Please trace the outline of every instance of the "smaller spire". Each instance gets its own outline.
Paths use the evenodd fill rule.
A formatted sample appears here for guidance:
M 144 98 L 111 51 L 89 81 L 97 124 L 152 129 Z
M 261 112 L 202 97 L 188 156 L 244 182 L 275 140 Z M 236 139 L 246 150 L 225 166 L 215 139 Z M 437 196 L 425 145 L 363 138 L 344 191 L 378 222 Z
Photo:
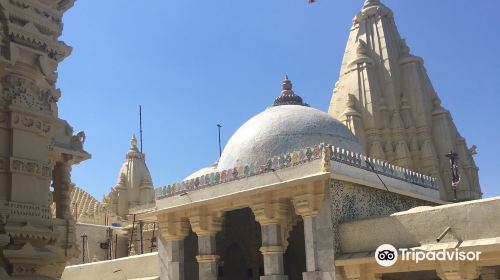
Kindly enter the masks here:
M 307 106 L 309 105 L 305 104 L 300 96 L 296 95 L 292 89 L 293 86 L 291 82 L 288 78 L 288 75 L 285 75 L 285 79 L 282 82 L 282 88 L 281 95 L 276 98 L 273 104 L 273 106 L 287 105 L 298 105 Z

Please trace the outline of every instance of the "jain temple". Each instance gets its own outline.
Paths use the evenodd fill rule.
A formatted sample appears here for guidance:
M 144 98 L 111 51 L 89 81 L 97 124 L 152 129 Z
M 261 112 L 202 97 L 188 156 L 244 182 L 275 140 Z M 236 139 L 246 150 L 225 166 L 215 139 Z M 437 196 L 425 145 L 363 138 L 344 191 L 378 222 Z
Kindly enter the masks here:
M 413 54 L 397 29 L 393 12 L 379 0 L 366 0 L 352 22 L 338 80 L 335 84 L 328 113 L 312 108 L 294 89 L 289 76 L 276 83 L 276 91 L 268 101 L 269 106 L 243 124 L 230 139 L 217 162 L 193 173 L 180 182 L 165 186 L 155 186 L 143 153 L 137 148 L 137 139 L 133 135 L 115 186 L 100 202 L 71 181 L 71 166 L 92 158 L 84 148 L 85 132 L 74 132 L 69 122 L 58 118 L 58 99 L 62 94 L 56 86 L 58 63 L 71 54 L 71 47 L 56 39 L 61 35 L 63 14 L 74 4 L 74 0 L 0 0 L 1 16 L 0 80 L 2 85 L 0 99 L 0 280 L 30 279 L 99 280 L 155 279 L 170 280 L 351 280 L 400 279 L 487 280 L 500 279 L 500 197 L 483 199 L 476 165 L 473 158 L 476 147 L 467 145 L 433 87 L 422 58 Z M 480 252 L 480 258 L 411 259 L 400 251 L 380 250 L 382 243 L 431 256 Z

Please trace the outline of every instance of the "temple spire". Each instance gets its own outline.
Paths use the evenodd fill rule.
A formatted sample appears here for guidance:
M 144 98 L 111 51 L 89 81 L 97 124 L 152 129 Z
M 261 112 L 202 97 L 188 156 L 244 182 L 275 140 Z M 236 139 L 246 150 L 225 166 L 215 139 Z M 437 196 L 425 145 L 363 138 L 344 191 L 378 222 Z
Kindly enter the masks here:
M 442 184 L 441 195 L 442 200 L 453 200 L 453 193 L 449 193 L 451 184 L 448 166 L 440 163 L 449 161 L 445 156 L 451 150 L 460 151 L 464 174 L 458 190 L 459 200 L 467 200 L 481 198 L 481 193 L 477 168 L 468 147 L 453 122 L 449 111 L 444 109 L 425 69 L 423 59 L 412 54 L 409 47 L 398 31 L 392 11 L 378 0 L 366 0 L 361 10 L 354 18 L 342 63 L 339 79 L 335 86 L 330 105 L 329 112 L 332 116 L 346 121 L 353 133 L 358 137 L 371 156 L 384 159 L 393 164 L 409 166 L 418 171 L 437 177 Z M 356 111 L 360 116 L 354 124 L 352 104 L 356 104 Z
M 307 104 L 303 102 L 302 98 L 300 96 L 296 95 L 292 89 L 293 86 L 291 82 L 288 78 L 288 75 L 285 75 L 285 79 L 282 82 L 282 88 L 281 95 L 276 98 L 273 104 L 273 106 L 287 105 L 296 105 L 307 106 Z

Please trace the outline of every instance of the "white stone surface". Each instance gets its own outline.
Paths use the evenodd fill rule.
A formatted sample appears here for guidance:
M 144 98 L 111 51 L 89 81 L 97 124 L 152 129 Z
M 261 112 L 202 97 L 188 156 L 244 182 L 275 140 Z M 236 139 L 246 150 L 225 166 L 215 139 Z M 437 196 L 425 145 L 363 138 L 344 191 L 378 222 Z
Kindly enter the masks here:
M 241 126 L 231 138 L 224 149 L 218 165 L 219 171 L 251 163 L 265 164 L 267 160 L 273 157 L 322 143 L 329 144 L 358 153 L 364 154 L 364 150 L 349 129 L 337 120 L 322 111 L 307 106 L 295 105 L 282 105 L 268 108 L 263 112 L 255 116 Z
M 418 172 L 440 179 L 442 183 L 441 198 L 445 200 L 452 200 L 450 165 L 445 155 L 452 150 L 459 155 L 461 181 L 458 187 L 458 201 L 481 198 L 481 193 L 478 177 L 478 169 L 474 161 L 475 147 L 469 149 L 464 138 L 460 135 L 449 112 L 441 106 L 441 101 L 432 84 L 423 63 L 423 59 L 412 54 L 405 41 L 398 32 L 392 11 L 379 1 L 368 1 L 354 19 L 345 51 L 338 82 L 336 83 L 329 109 L 330 114 L 345 123 L 361 142 L 370 157 L 382 159 L 399 166 L 407 167 Z M 436 53 L 441 50 L 437 46 Z
M 373 251 L 381 244 L 389 244 L 403 248 L 416 247 L 426 244 L 436 244 L 436 238 L 449 226 L 452 230 L 442 239 L 441 243 L 456 242 L 459 238 L 466 246 L 468 240 L 475 240 L 473 244 L 482 245 L 476 240 L 483 240 L 485 245 L 489 245 L 484 239 L 500 240 L 500 220 L 498 216 L 500 212 L 500 197 L 432 207 L 420 207 L 412 210 L 396 213 L 388 217 L 362 220 L 345 223 L 341 225 L 341 248 L 344 253 L 366 252 Z
M 137 278 L 140 279 L 146 278 L 157 279 L 159 272 L 158 252 L 145 254 L 113 260 L 65 267 L 61 280 L 87 280 L 91 279 L 100 280 L 125 280 Z

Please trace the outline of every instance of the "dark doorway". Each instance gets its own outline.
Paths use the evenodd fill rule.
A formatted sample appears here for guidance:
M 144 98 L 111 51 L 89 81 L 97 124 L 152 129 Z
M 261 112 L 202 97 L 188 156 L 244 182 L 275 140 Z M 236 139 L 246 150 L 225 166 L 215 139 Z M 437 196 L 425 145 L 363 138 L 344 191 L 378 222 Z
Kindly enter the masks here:
M 236 244 L 232 244 L 226 249 L 225 256 L 224 264 L 222 272 L 223 279 L 248 279 L 248 267 L 245 258 L 244 253 L 240 246 Z
M 198 264 L 196 259 L 196 255 L 198 255 L 198 239 L 196 234 L 190 229 L 189 233 L 184 242 L 184 280 L 199 280 L 199 273 Z
M 284 267 L 285 273 L 288 277 L 289 280 L 302 280 L 302 272 L 306 272 L 305 246 L 304 231 L 303 220 L 299 217 L 297 222 L 290 233 L 288 240 L 288 246 L 285 252 L 284 257 Z
M 263 261 L 262 256 L 259 250 L 261 245 L 261 237 L 260 226 L 255 220 L 253 212 L 248 208 L 240 209 L 226 212 L 223 221 L 223 227 L 221 231 L 217 236 L 217 251 L 221 258 L 219 273 L 219 279 L 228 280 L 258 280 L 263 271 Z

